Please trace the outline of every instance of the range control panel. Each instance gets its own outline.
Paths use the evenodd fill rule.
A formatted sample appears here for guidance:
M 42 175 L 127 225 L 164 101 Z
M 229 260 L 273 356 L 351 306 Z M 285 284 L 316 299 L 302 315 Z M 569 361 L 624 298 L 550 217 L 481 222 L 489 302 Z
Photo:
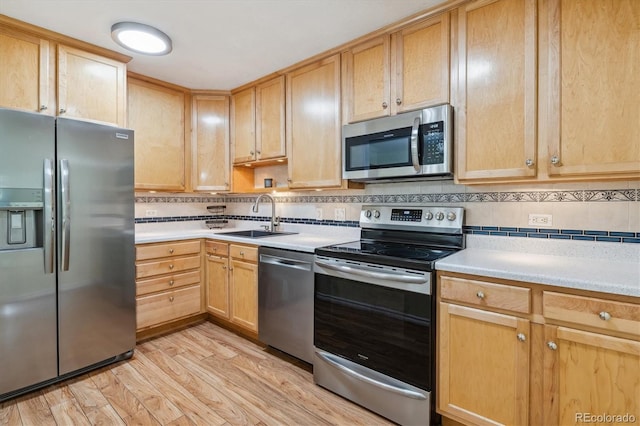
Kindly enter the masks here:
M 464 218 L 464 208 L 460 207 L 436 206 L 412 206 L 402 207 L 382 205 L 366 205 L 362 207 L 360 218 L 360 227 L 365 228 L 410 229 L 420 230 L 425 228 L 448 233 L 461 231 Z

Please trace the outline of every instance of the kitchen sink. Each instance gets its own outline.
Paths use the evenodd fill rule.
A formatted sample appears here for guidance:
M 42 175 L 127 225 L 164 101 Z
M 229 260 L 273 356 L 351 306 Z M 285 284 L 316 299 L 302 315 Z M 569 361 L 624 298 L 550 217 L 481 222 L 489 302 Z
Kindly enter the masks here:
M 237 231 L 221 232 L 217 235 L 223 235 L 243 237 L 252 238 L 260 238 L 273 236 L 277 236 L 297 234 L 296 232 L 283 232 L 277 231 L 255 230 L 241 230 Z

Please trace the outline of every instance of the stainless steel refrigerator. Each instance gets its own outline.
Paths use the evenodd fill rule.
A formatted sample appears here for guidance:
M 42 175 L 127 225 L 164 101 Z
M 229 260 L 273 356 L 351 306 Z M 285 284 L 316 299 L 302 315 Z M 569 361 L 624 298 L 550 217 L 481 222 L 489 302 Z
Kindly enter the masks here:
M 105 364 L 131 357 L 135 344 L 134 164 L 133 131 L 104 125 L 0 108 L 0 401 Z

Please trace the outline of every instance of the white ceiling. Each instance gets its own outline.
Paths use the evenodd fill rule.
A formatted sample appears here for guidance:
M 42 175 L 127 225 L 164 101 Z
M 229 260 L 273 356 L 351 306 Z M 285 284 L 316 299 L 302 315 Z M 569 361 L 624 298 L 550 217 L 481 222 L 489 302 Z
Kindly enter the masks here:
M 129 70 L 193 89 L 208 89 L 229 90 L 349 41 L 437 4 L 443 0 L 0 0 L 0 13 L 42 27 L 100 46 L 127 54 L 134 57 L 128 66 Z M 114 43 L 110 36 L 110 25 L 120 21 L 135 21 L 154 26 L 168 34 L 173 40 L 173 52 L 164 57 L 145 56 L 128 52 Z

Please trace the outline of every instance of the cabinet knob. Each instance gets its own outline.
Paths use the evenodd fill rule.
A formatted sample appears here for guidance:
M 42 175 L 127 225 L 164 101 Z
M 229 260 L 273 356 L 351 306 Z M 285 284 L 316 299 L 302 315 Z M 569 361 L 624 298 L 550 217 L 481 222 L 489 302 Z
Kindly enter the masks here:
M 174 284 L 174 280 L 170 280 L 169 282 L 169 286 L 173 286 Z
M 227 267 L 228 266 L 224 265 L 222 267 L 223 271 L 225 269 L 227 269 Z
M 63 114 L 66 113 L 66 109 L 62 108 L 59 110 L 59 114 Z
M 174 253 L 174 249 L 172 248 L 170 248 L 169 251 L 170 254 L 173 254 Z
M 525 334 L 521 333 L 518 333 L 517 335 L 517 339 L 522 342 L 526 341 L 526 337 Z
M 396 100 L 396 104 L 399 105 L 401 105 L 402 101 L 400 98 L 397 98 Z
M 174 301 L 174 297 L 172 296 L 170 296 L 169 299 L 170 302 L 173 302 Z
M 527 167 L 531 167 L 534 166 L 535 163 L 534 162 L 532 159 L 527 159 L 525 162 L 525 163 Z
M 599 318 L 605 321 L 607 321 L 611 319 L 611 317 L 610 313 L 606 312 L 607 311 L 603 311 L 598 314 Z
M 48 109 L 49 108 L 45 105 L 41 105 L 39 109 L 40 111 L 44 111 Z
M 257 155 L 258 154 L 261 154 L 261 150 L 256 150 Z
M 169 268 L 171 271 L 174 267 L 174 265 L 172 264 L 171 265 L 170 263 Z
M 560 164 L 560 159 L 557 155 L 553 155 L 550 160 L 551 164 L 555 166 L 559 166 Z
M 382 108 L 385 109 L 389 106 L 388 105 L 387 102 L 383 102 L 382 104 Z
M 557 344 L 555 342 L 551 341 L 547 342 L 547 347 L 552 350 L 557 350 Z
M 288 177 L 287 182 L 291 183 L 293 181 L 291 180 L 293 179 L 289 178 Z
M 242 251 L 241 250 L 239 254 L 242 256 L 244 256 L 244 252 Z
M 255 154 L 253 150 L 251 150 L 250 153 L 250 155 L 254 155 Z
M 484 300 L 485 295 L 482 291 L 478 291 L 476 294 L 477 297 L 482 300 L 483 298 Z

